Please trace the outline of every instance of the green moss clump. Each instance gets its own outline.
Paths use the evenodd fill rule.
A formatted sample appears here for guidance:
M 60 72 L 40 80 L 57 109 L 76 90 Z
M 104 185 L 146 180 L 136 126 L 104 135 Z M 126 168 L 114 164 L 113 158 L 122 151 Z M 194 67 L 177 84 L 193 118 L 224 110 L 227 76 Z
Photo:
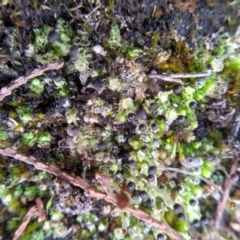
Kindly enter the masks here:
M 4 130 L 0 130 L 0 141 L 7 140 L 8 139 L 8 135 L 7 131 Z

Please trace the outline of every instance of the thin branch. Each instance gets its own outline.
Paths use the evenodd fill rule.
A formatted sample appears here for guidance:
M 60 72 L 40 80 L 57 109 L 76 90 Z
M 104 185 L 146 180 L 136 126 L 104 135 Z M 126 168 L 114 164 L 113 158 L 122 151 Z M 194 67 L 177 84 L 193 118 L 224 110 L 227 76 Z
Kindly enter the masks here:
M 38 222 L 41 222 L 45 220 L 46 218 L 44 207 L 44 205 L 42 199 L 39 197 L 37 197 L 35 201 L 38 209 Z
M 211 73 L 209 70 L 208 72 L 198 73 L 190 73 L 174 74 L 149 74 L 148 77 L 150 78 L 154 78 L 159 79 L 165 81 L 172 82 L 176 82 L 182 84 L 184 84 L 180 78 L 192 78 L 207 77 L 211 75 Z
M 19 238 L 24 232 L 33 216 L 36 214 L 37 210 L 37 206 L 36 205 L 32 207 L 31 207 L 24 218 L 22 222 L 18 228 L 15 232 L 13 238 L 13 240 L 18 240 Z
M 42 170 L 54 175 L 60 179 L 67 182 L 72 184 L 77 187 L 84 189 L 86 185 L 89 197 L 93 197 L 99 199 L 103 199 L 108 202 L 113 204 L 114 206 L 118 207 L 118 203 L 116 199 L 111 195 L 106 193 L 100 192 L 91 187 L 88 183 L 84 182 L 80 177 L 74 177 L 63 171 L 53 165 L 47 165 L 39 161 L 32 156 L 28 157 L 18 153 L 10 148 L 0 149 L 0 154 L 14 158 L 21 161 L 34 166 L 35 169 Z M 138 209 L 133 208 L 132 206 L 128 205 L 123 210 L 128 212 L 137 218 L 142 220 L 146 223 L 154 227 L 167 235 L 172 239 L 178 240 L 183 238 L 166 225 L 158 221 L 150 216 L 146 213 Z
M 25 84 L 30 80 L 36 77 L 40 76 L 45 72 L 51 70 L 57 70 L 63 67 L 64 66 L 64 62 L 57 62 L 42 66 L 41 68 L 36 69 L 32 71 L 28 74 L 24 76 L 22 76 L 11 82 L 8 86 L 1 88 L 0 93 L 0 102 L 7 96 L 11 95 L 12 91 Z
M 231 178 L 226 178 L 224 183 L 223 190 L 224 194 L 219 202 L 217 206 L 215 220 L 214 224 L 217 230 L 219 228 L 222 217 L 223 214 L 225 209 L 228 198 L 230 191 L 230 190 L 232 186 L 232 182 L 233 182 Z M 229 173 L 230 176 L 234 174 L 236 171 L 238 160 L 237 156 L 236 158 L 235 156 L 232 161 Z
M 184 84 L 181 79 L 175 78 L 169 75 L 152 74 L 151 74 L 147 76 L 150 78 L 153 78 L 158 79 L 169 82 L 176 82 L 180 84 Z
M 175 78 L 196 78 L 207 77 L 211 75 L 211 71 L 206 71 L 208 72 L 196 73 L 187 73 L 175 74 L 171 74 L 168 76 Z

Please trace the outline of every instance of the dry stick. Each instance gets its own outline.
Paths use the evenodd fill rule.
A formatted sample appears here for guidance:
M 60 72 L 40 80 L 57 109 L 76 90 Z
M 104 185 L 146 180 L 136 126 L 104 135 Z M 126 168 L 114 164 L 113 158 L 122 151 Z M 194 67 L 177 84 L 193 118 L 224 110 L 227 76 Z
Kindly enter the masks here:
M 182 84 L 184 84 L 183 83 L 180 78 L 192 78 L 207 77 L 211 75 L 211 73 L 209 70 L 208 72 L 198 73 L 190 73 L 174 74 L 149 74 L 148 77 L 150 78 L 154 78 L 159 79 L 164 81 L 175 82 Z
M 15 240 L 19 239 L 19 238 L 24 232 L 27 227 L 27 226 L 34 215 L 35 215 L 37 211 L 37 207 L 36 205 L 32 207 L 31 207 L 24 218 L 21 224 L 15 232 L 13 238 L 13 240 Z
M 53 165 L 47 165 L 39 161 L 32 156 L 28 157 L 18 153 L 14 150 L 10 148 L 0 149 L 0 154 L 11 157 L 26 163 L 34 166 L 35 169 L 42 170 L 52 174 L 62 180 L 72 184 L 83 189 L 85 185 L 88 189 L 89 196 L 99 199 L 103 199 L 112 204 L 118 207 L 117 200 L 113 197 L 105 193 L 97 191 L 91 187 L 79 177 L 74 177 L 63 171 Z M 128 206 L 123 209 L 135 217 L 142 220 L 148 224 L 155 227 L 155 228 L 169 236 L 172 239 L 182 239 L 182 237 L 173 231 L 169 227 L 153 218 L 146 213 L 138 209 L 134 209 L 132 206 Z
M 150 78 L 153 78 L 158 79 L 169 82 L 176 82 L 180 84 L 184 84 L 181 79 L 170 77 L 172 76 L 166 75 L 155 74 L 151 74 L 147 76 Z
M 35 201 L 38 209 L 38 222 L 41 222 L 45 220 L 46 218 L 44 206 L 42 199 L 39 197 L 37 197 Z
M 8 85 L 10 86 L 3 87 L 0 91 L 0 102 L 7 96 L 11 95 L 12 91 L 20 86 L 25 84 L 30 80 L 36 77 L 40 76 L 45 72 L 51 70 L 57 70 L 63 67 L 64 66 L 64 62 L 57 62 L 46 65 L 45 65 L 38 69 L 36 69 L 32 71 L 28 74 L 26 76 L 22 76 L 13 81 Z
M 231 178 L 226 178 L 224 183 L 223 190 L 224 194 L 222 197 L 221 201 L 219 201 L 218 205 L 217 205 L 215 221 L 214 224 L 217 229 L 219 228 L 223 213 L 225 209 L 227 201 L 230 191 L 232 185 L 232 181 Z M 238 161 L 238 158 L 236 157 L 234 157 L 232 161 L 229 174 L 230 176 L 236 172 L 237 165 Z
M 207 77 L 211 75 L 211 71 L 206 71 L 208 72 L 196 73 L 185 73 L 175 74 L 171 74 L 168 76 L 175 78 L 196 78 L 203 77 Z

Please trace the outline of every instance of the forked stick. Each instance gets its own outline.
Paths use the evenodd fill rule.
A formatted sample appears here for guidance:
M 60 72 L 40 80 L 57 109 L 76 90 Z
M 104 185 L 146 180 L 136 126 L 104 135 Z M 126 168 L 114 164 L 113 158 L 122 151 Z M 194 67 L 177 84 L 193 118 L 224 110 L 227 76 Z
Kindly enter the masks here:
M 80 177 L 74 177 L 53 165 L 47 165 L 39 161 L 32 156 L 28 157 L 18 153 L 14 150 L 10 148 L 0 149 L 0 154 L 11 157 L 15 158 L 15 159 L 31 165 L 36 169 L 45 171 L 53 175 L 54 175 L 60 179 L 83 189 L 86 187 L 88 192 L 89 197 L 93 197 L 99 199 L 103 199 L 108 202 L 118 207 L 118 202 L 114 197 L 107 193 L 100 192 L 91 187 L 88 183 L 84 182 Z M 177 240 L 183 238 L 173 230 L 163 223 L 160 222 L 146 213 L 138 209 L 133 208 L 131 205 L 127 205 L 123 210 L 129 212 L 133 216 L 144 221 L 146 223 L 154 227 L 167 235 L 172 239 Z

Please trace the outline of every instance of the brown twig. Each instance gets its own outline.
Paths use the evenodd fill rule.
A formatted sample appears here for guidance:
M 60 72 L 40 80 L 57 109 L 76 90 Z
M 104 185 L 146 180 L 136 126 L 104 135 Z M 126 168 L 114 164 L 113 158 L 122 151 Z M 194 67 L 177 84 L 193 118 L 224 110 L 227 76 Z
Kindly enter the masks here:
M 207 77 L 211 75 L 211 71 L 207 71 L 209 72 L 197 73 L 191 73 L 173 74 L 149 74 L 148 77 L 150 78 L 154 78 L 169 82 L 176 82 L 180 84 L 184 84 L 180 78 L 196 78 Z
M 57 70 L 63 67 L 64 66 L 64 62 L 55 62 L 41 67 L 32 71 L 28 74 L 24 76 L 22 76 L 11 82 L 8 86 L 1 88 L 0 93 L 0 102 L 7 96 L 11 95 L 12 91 L 17 88 L 24 84 L 25 84 L 30 80 L 36 77 L 40 76 L 45 72 L 51 70 Z
M 175 82 L 180 84 L 184 84 L 181 79 L 175 78 L 169 75 L 154 74 L 151 74 L 147 76 L 151 79 L 152 78 L 158 79 L 169 82 Z
M 35 201 L 38 209 L 38 222 L 41 222 L 45 220 L 46 218 L 44 207 L 44 205 L 41 198 L 39 197 L 37 197 Z
M 32 207 L 31 207 L 24 218 L 22 222 L 18 228 L 15 232 L 13 238 L 13 240 L 15 240 L 19 239 L 19 238 L 24 232 L 33 216 L 36 214 L 37 210 L 37 206 L 36 205 Z
M 217 206 L 215 220 L 214 224 L 217 230 L 219 228 L 223 213 L 225 209 L 227 201 L 230 191 L 230 190 L 232 186 L 232 182 L 231 178 L 227 177 L 225 180 L 223 187 L 223 190 L 224 194 L 219 202 Z M 230 176 L 234 174 L 236 171 L 238 160 L 237 156 L 236 158 L 235 156 L 232 161 L 229 173 Z
M 63 171 L 53 165 L 47 165 L 39 161 L 35 158 L 31 156 L 29 157 L 23 155 L 18 153 L 10 148 L 0 149 L 0 154 L 11 157 L 26 163 L 34 166 L 36 169 L 45 171 L 65 181 L 83 189 L 85 185 L 87 188 L 89 197 L 93 197 L 99 199 L 103 199 L 108 202 L 113 204 L 113 205 L 118 207 L 118 202 L 114 197 L 109 194 L 97 191 L 91 187 L 79 177 L 74 177 Z M 172 239 L 182 239 L 182 237 L 166 225 L 158 221 L 150 216 L 146 213 L 138 209 L 133 208 L 130 204 L 122 210 L 129 212 L 133 216 L 144 221 L 146 223 L 156 228 L 167 235 Z

